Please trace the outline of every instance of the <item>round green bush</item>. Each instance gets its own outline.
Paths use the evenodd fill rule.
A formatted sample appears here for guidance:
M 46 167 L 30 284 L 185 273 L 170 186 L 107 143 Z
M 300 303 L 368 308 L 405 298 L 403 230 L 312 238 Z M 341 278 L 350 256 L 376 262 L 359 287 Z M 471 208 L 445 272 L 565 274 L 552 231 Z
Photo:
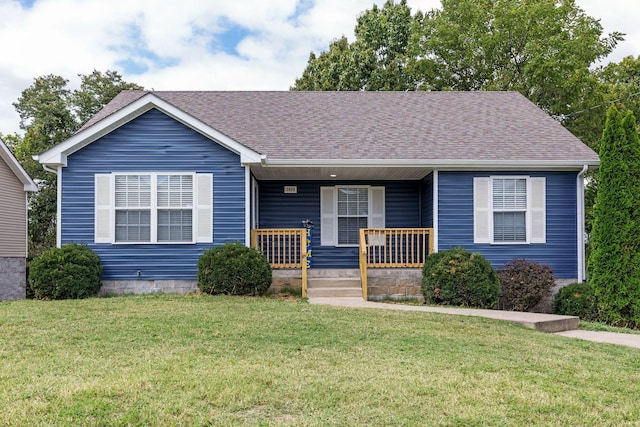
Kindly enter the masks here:
M 31 262 L 29 270 L 29 284 L 36 299 L 48 299 L 52 300 L 88 298 L 97 295 L 101 285 L 101 274 L 102 268 L 99 257 L 87 245 L 73 244 L 65 244 L 58 248 L 48 250 Z
M 514 259 L 503 268 L 498 271 L 501 287 L 499 309 L 528 312 L 532 310 L 542 299 L 550 294 L 551 290 L 555 283 L 555 279 L 551 269 L 548 265 L 541 264 L 523 259 Z
M 272 279 L 271 267 L 265 256 L 255 249 L 247 247 L 239 243 L 227 243 L 221 246 L 206 250 L 198 261 L 198 286 L 201 291 L 210 294 L 245 295 L 263 295 L 271 285 Z
M 455 248 L 432 254 L 426 260 L 423 268 L 422 291 L 426 302 L 430 304 L 438 304 L 484 308 L 495 308 L 499 300 L 500 286 L 498 276 L 488 261 L 480 253 L 472 253 L 462 248 Z
M 597 300 L 593 289 L 589 284 L 583 283 L 574 283 L 564 287 L 559 290 L 554 299 L 553 310 L 555 314 L 578 316 L 581 320 L 593 321 L 598 320 L 597 307 Z

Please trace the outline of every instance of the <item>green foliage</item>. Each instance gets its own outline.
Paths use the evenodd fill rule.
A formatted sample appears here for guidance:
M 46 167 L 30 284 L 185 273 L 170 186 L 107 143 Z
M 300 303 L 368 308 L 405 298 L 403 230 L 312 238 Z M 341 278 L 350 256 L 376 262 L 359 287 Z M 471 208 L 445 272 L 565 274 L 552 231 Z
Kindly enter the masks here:
M 56 75 L 48 75 L 35 78 L 33 84 L 22 92 L 14 106 L 20 117 L 20 128 L 25 131 L 24 136 L 14 134 L 5 137 L 18 160 L 38 185 L 40 192 L 29 194 L 29 253 L 31 257 L 37 256 L 55 245 L 56 203 L 56 175 L 46 170 L 32 157 L 47 150 L 66 139 L 79 129 L 81 125 L 121 91 L 125 89 L 142 89 L 139 85 L 123 82 L 121 77 L 116 71 L 108 71 L 104 74 L 94 70 L 90 75 L 80 75 L 81 81 L 80 89 L 72 90 L 68 89 L 68 80 Z
M 213 294 L 244 295 L 263 295 L 271 285 L 272 277 L 271 267 L 266 257 L 255 249 L 247 247 L 238 242 L 234 242 L 206 250 L 198 261 L 198 286 L 202 292 Z
M 462 248 L 455 248 L 435 253 L 430 255 L 425 262 L 423 269 L 422 290 L 426 302 L 430 304 L 439 304 L 485 308 L 493 308 L 497 307 L 500 291 L 500 283 L 497 275 L 489 262 L 480 253 L 472 253 Z
M 522 259 L 515 259 L 510 262 L 502 269 L 497 272 L 500 280 L 500 309 L 505 310 L 522 311 L 527 312 L 532 310 L 545 296 L 549 295 L 551 288 L 555 285 L 555 280 L 551 268 L 547 265 L 540 264 Z
M 50 300 L 88 298 L 97 294 L 101 285 L 101 273 L 102 269 L 99 258 L 89 247 L 78 244 L 66 244 L 59 248 L 53 248 L 48 250 L 31 262 L 29 273 L 29 284 L 34 293 L 34 297 L 38 299 L 52 299 Z
M 623 119 L 621 114 L 614 106 L 608 112 L 606 125 L 602 138 L 600 154 L 601 163 L 599 173 L 598 189 L 594 211 L 594 220 L 590 241 L 591 251 L 588 264 L 590 283 L 593 287 L 598 303 L 600 320 L 612 325 L 636 327 L 640 324 L 640 238 L 640 158 L 640 144 L 633 114 L 629 112 Z
M 423 14 L 419 11 L 412 15 L 406 1 L 395 2 L 388 0 L 381 9 L 375 5 L 358 17 L 355 29 L 356 40 L 349 44 L 344 37 L 332 43 L 327 51 L 317 56 L 312 53 L 305 70 L 292 89 L 301 90 L 516 90 L 553 115 L 560 116 L 594 105 L 594 91 L 598 97 L 598 82 L 590 68 L 593 63 L 606 57 L 623 37 L 619 32 L 602 37 L 602 27 L 598 20 L 589 16 L 572 1 L 536 0 L 487 1 L 467 0 L 442 0 L 442 7 Z
M 589 321 L 593 321 L 598 320 L 597 311 L 597 303 L 593 288 L 589 284 L 583 283 L 574 283 L 561 288 L 555 296 L 553 304 L 553 312 L 557 314 L 577 316 L 582 320 Z
M 370 90 L 374 91 L 385 90 L 414 90 L 417 85 L 415 80 L 416 62 L 413 56 L 417 49 L 416 27 L 422 18 L 421 14 L 412 16 L 406 0 L 401 0 L 399 4 L 388 0 L 381 9 L 375 3 L 371 10 L 367 10 L 358 17 L 355 29 L 356 41 L 350 44 L 344 36 L 332 42 L 328 51 L 322 52 L 317 56 L 312 52 L 302 76 L 296 80 L 292 90 Z

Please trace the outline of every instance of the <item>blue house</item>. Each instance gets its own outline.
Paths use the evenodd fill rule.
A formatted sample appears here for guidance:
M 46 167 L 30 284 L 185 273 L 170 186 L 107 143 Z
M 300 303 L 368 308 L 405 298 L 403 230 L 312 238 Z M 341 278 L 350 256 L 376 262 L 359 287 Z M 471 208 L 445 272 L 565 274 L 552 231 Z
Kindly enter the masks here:
M 299 285 L 306 289 L 308 279 L 346 275 L 356 280 L 365 297 L 419 293 L 420 267 L 427 253 L 459 246 L 482 253 L 497 269 L 516 257 L 550 265 L 560 281 L 583 281 L 584 275 L 583 173 L 597 166 L 599 156 L 549 116 L 517 92 L 204 92 L 124 91 L 70 138 L 39 156 L 40 163 L 58 173 L 58 245 L 71 242 L 85 243 L 99 255 L 103 264 L 103 292 L 182 292 L 196 289 L 197 260 L 205 249 L 235 240 L 262 249 L 274 267 L 274 283 Z M 309 233 L 301 226 L 306 219 L 314 224 Z

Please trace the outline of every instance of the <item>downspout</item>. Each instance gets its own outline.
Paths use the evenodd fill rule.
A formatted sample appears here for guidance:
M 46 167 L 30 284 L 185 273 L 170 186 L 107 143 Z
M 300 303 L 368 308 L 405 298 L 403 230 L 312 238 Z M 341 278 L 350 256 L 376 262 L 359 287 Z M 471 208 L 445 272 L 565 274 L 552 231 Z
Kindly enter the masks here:
M 585 232 L 585 220 L 584 205 L 585 201 L 584 192 L 584 175 L 588 169 L 588 165 L 584 165 L 581 171 L 578 173 L 576 181 L 577 199 L 577 243 L 578 265 L 578 275 L 577 279 L 578 283 L 582 283 L 586 277 L 585 254 L 585 242 L 584 238 Z

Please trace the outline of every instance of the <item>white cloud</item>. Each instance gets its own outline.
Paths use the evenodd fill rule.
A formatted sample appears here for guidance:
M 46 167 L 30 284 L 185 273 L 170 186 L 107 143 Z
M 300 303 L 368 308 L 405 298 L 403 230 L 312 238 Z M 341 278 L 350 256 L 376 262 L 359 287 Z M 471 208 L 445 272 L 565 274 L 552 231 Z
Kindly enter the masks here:
M 370 8 L 374 0 L 249 0 L 237 1 L 215 0 L 135 0 L 36 0 L 31 8 L 23 9 L 17 0 L 0 0 L 0 133 L 10 133 L 18 130 L 19 119 L 12 105 L 37 75 L 56 74 L 70 79 L 74 87 L 78 85 L 77 73 L 87 74 L 96 69 L 101 71 L 114 70 L 121 72 L 126 80 L 159 90 L 286 90 L 303 71 L 310 51 L 326 50 L 331 41 L 344 35 L 352 39 L 356 18 L 361 12 Z M 582 7 L 592 16 L 601 18 L 606 32 L 617 30 L 627 33 L 627 41 L 620 45 L 612 58 L 616 61 L 629 54 L 640 55 L 640 31 L 635 24 L 640 16 L 635 0 L 618 0 L 606 3 L 599 0 L 577 0 L 577 4 Z M 225 46 L 218 36 L 229 29 L 238 37 L 245 36 L 235 48 L 240 55 L 232 55 L 229 46 Z M 408 0 L 412 9 L 426 11 L 439 6 L 439 0 Z M 135 62 L 143 72 L 131 74 L 124 65 Z

